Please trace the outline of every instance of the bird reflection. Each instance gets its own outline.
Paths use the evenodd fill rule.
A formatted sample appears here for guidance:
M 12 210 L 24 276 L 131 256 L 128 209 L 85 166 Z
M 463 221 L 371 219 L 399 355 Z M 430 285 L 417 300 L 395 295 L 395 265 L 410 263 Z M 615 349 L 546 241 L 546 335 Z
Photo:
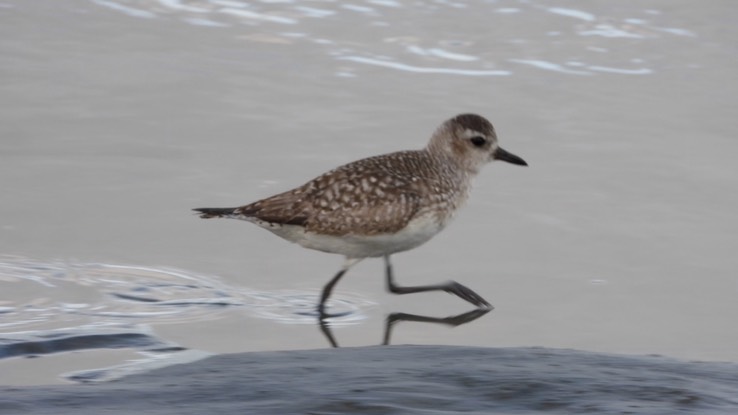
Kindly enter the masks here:
M 467 312 L 453 316 L 443 317 L 435 317 L 404 313 L 392 313 L 388 315 L 385 321 L 385 327 L 382 345 L 389 345 L 392 331 L 395 325 L 401 321 L 431 323 L 445 325 L 453 327 L 459 326 L 473 321 L 481 317 L 491 311 L 491 308 L 478 308 Z M 318 321 L 319 328 L 332 347 L 336 348 L 340 347 L 334 336 L 329 323 L 325 318 L 319 318 Z

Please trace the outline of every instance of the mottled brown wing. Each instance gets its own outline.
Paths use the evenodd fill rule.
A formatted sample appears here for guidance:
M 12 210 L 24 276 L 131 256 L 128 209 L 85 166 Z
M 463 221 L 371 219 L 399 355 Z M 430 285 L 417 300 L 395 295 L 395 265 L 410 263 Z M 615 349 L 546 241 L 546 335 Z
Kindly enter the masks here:
M 309 213 L 302 210 L 302 200 L 295 193 L 299 188 L 270 197 L 236 209 L 234 213 L 249 217 L 253 217 L 266 222 L 280 224 L 298 225 L 303 226 L 307 223 Z
M 358 234 L 369 235 L 397 232 L 406 226 L 419 210 L 419 196 L 402 180 L 376 171 L 374 174 L 358 176 L 348 175 L 339 178 L 333 177 L 331 184 L 317 188 L 312 199 L 311 213 L 305 226 L 310 231 L 334 235 Z
M 418 211 L 420 200 L 418 193 L 413 187 L 414 180 L 404 172 L 393 169 L 393 160 L 381 156 L 351 163 L 331 171 L 293 190 L 238 208 L 237 213 L 256 218 L 270 223 L 301 225 L 310 231 L 339 236 L 353 233 L 364 234 L 375 234 L 395 232 L 405 227 Z

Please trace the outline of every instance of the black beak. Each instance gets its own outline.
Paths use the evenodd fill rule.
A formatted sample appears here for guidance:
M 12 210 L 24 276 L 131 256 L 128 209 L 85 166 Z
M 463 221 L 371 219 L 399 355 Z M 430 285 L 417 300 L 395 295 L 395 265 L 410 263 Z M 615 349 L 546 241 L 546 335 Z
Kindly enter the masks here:
M 512 164 L 524 166 L 529 166 L 523 159 L 518 156 L 508 152 L 500 147 L 498 147 L 493 154 L 493 159 L 504 161 Z

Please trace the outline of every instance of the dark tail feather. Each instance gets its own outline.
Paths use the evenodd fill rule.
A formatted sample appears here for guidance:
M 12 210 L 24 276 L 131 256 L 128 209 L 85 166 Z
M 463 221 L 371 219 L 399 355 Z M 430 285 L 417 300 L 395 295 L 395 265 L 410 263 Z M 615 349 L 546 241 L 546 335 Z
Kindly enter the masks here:
M 235 213 L 236 208 L 195 208 L 194 211 L 199 212 L 200 218 L 208 219 L 209 218 L 226 217 L 230 216 Z

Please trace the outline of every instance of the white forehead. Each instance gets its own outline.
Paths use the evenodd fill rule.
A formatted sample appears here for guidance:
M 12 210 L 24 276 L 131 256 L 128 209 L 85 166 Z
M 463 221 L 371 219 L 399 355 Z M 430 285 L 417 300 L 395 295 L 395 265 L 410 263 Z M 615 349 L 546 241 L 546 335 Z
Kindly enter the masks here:
M 476 136 L 486 136 L 486 134 L 482 133 L 482 132 L 467 128 L 462 132 L 462 136 L 465 138 L 470 138 Z

